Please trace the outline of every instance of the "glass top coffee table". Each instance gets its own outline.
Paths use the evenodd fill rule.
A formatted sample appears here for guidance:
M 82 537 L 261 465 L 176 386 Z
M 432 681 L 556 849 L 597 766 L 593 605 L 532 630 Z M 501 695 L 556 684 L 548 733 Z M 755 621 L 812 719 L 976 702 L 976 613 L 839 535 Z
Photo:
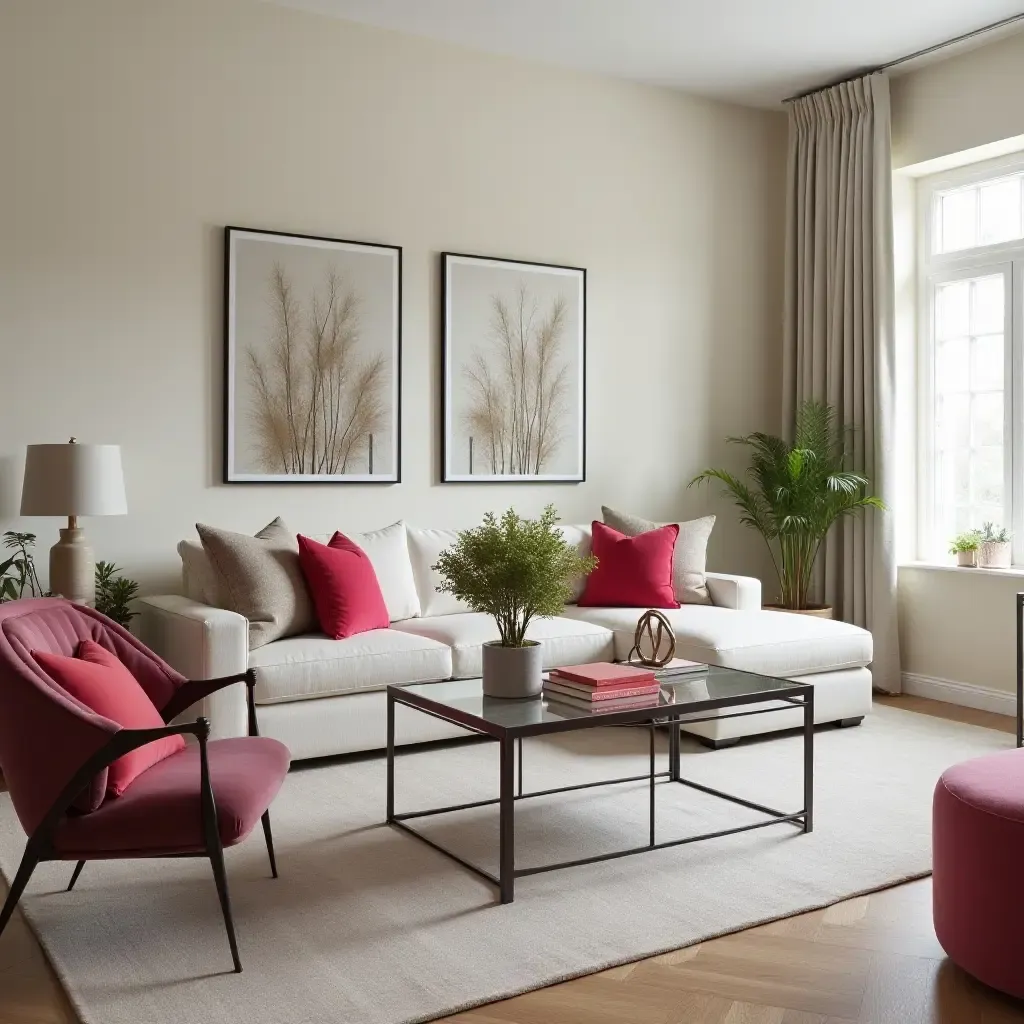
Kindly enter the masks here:
M 662 679 L 659 704 L 641 708 L 596 711 L 565 705 L 541 697 L 519 700 L 484 697 L 481 679 L 387 686 L 387 823 L 410 834 L 496 886 L 502 903 L 513 902 L 515 878 L 724 836 L 777 824 L 792 824 L 809 833 L 813 826 L 813 789 L 814 691 L 811 685 L 713 666 L 705 671 Z M 803 707 L 803 808 L 790 812 L 774 809 L 681 777 L 679 725 Z M 649 838 L 644 844 L 608 853 L 517 870 L 514 852 L 515 806 L 520 801 L 540 796 L 638 781 L 649 782 Z M 395 706 L 400 704 L 499 742 L 499 795 L 491 799 L 395 814 Z M 641 726 L 649 730 L 649 771 L 645 774 L 523 793 L 523 740 L 528 737 L 612 726 Z M 677 783 L 761 813 L 765 819 L 703 834 L 656 841 L 656 784 Z M 499 873 L 497 877 L 446 849 L 411 826 L 410 820 L 495 804 L 499 805 Z M 655 728 L 670 724 L 667 769 L 657 770 Z

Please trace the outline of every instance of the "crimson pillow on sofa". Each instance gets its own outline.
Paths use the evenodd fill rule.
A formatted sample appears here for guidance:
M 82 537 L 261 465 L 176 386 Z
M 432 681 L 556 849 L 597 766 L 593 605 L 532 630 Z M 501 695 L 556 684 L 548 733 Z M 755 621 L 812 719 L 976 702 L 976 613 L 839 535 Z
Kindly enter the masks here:
M 333 639 L 342 639 L 369 630 L 389 627 L 389 615 L 374 568 L 365 552 L 340 532 L 336 532 L 327 546 L 302 535 L 298 536 L 300 565 L 312 596 L 322 631 Z
M 33 651 L 34 659 L 65 691 L 95 712 L 127 729 L 161 728 L 165 725 L 161 715 L 137 680 L 116 656 L 91 640 L 83 640 L 78 647 L 76 658 L 40 651 Z M 132 782 L 149 767 L 184 748 L 186 742 L 182 736 L 171 736 L 145 745 L 122 756 L 110 765 L 107 774 L 107 795 L 113 797 L 121 796 Z
M 599 564 L 587 578 L 584 590 L 578 601 L 578 606 L 605 607 L 679 608 L 673 586 L 673 555 L 679 528 L 675 523 L 631 537 L 595 520 L 592 526 L 592 552 Z

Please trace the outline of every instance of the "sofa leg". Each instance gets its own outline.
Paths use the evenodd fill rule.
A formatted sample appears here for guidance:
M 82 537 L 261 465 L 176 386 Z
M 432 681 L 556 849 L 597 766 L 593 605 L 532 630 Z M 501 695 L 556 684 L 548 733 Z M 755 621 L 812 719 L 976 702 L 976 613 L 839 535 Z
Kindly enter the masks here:
M 864 721 L 864 716 L 841 719 L 836 722 L 837 728 L 849 728 L 858 726 Z
M 717 750 L 732 747 L 738 745 L 740 741 L 740 737 L 736 737 L 723 739 L 714 739 L 701 736 L 695 737 L 702 746 L 712 750 Z

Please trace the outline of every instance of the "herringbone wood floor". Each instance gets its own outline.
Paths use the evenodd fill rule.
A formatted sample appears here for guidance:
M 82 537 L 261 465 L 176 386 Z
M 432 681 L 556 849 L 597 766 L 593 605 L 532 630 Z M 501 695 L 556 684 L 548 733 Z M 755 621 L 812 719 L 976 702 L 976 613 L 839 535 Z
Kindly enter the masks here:
M 944 958 L 931 926 L 930 881 L 923 880 L 555 986 L 446 1018 L 453 1024 L 825 1024 L 1024 1024 L 1024 1003 L 1015 1002 L 979 985 Z M 19 913 L 0 940 L 0 1024 L 76 1024 L 76 1018 L 35 941 Z M 1007 718 L 909 697 L 881 699 L 904 709 L 1012 731 Z

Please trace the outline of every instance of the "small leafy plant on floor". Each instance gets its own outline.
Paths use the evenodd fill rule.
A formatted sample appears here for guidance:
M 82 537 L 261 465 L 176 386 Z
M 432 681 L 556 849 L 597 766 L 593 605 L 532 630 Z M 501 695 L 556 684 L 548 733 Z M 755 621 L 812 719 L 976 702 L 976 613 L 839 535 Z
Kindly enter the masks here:
M 0 602 L 16 600 L 26 597 L 36 597 L 44 595 L 36 572 L 34 558 L 32 551 L 36 541 L 36 534 L 8 531 L 3 534 L 3 544 L 6 549 L 12 550 L 14 554 L 0 562 Z
M 750 449 L 750 463 L 745 480 L 722 468 L 709 468 L 697 475 L 687 486 L 718 480 L 740 510 L 740 522 L 758 531 L 766 542 L 781 585 L 781 607 L 799 611 L 808 607 L 808 595 L 818 551 L 833 525 L 841 519 L 857 516 L 870 509 L 885 510 L 884 502 L 869 493 L 870 483 L 866 476 L 849 468 L 852 428 L 843 424 L 832 405 L 808 400 L 797 410 L 793 442 L 761 432 L 726 439 Z
M 979 548 L 982 541 L 982 537 L 979 531 L 973 530 L 963 532 L 954 537 L 950 544 L 949 553 L 953 555 L 975 551 Z
M 130 605 L 138 593 L 139 587 L 138 583 L 121 575 L 121 570 L 112 562 L 98 561 L 95 568 L 95 588 L 96 592 L 95 603 L 96 610 L 126 628 L 130 628 L 130 623 L 137 613 L 131 610 Z
M 597 560 L 594 556 L 581 557 L 557 527 L 558 515 L 553 505 L 547 505 L 539 519 L 523 519 L 510 507 L 499 520 L 493 513 L 487 513 L 481 526 L 460 532 L 454 545 L 442 552 L 433 568 L 443 578 L 438 592 L 451 594 L 470 605 L 473 610 L 491 615 L 496 620 L 503 648 L 527 646 L 527 627 L 534 618 L 558 616 L 571 598 L 573 581 L 596 568 Z

